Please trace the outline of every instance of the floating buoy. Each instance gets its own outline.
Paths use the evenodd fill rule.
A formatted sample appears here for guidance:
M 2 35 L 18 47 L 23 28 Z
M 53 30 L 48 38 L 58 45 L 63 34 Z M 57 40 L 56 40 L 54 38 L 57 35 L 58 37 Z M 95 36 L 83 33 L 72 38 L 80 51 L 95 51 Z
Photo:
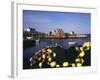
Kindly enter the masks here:
M 91 43 L 90 45 L 90 42 L 86 42 L 85 46 L 86 45 L 88 47 L 90 47 Z
M 45 57 L 45 53 L 44 55 L 43 53 L 42 58 L 45 59 L 46 55 Z
M 56 62 L 54 61 L 50 63 L 50 65 L 51 67 L 55 67 L 56 66 Z
M 52 53 L 52 50 L 51 49 L 47 49 L 48 52 L 51 53 Z
M 75 63 L 70 64 L 73 66 L 71 67 L 75 67 Z
M 39 64 L 39 68 L 42 68 L 42 64 L 44 63 L 40 62 Z
M 91 43 L 89 42 L 84 42 L 83 47 L 90 47 L 91 45 Z
M 68 62 L 63 62 L 63 67 L 66 67 L 70 64 Z
M 81 67 L 83 65 L 80 63 L 76 63 L 77 68 L 78 67 Z
M 83 51 L 83 47 L 80 47 L 80 51 Z
M 53 52 L 53 57 L 56 57 L 56 53 Z
M 56 66 L 57 68 L 61 66 L 59 65 L 58 63 Z
M 83 50 L 81 53 L 80 51 L 79 57 L 84 57 L 85 53 Z
M 76 62 L 81 62 L 80 58 L 76 58 L 75 61 Z
M 50 56 L 48 59 L 48 62 L 51 62 L 52 60 L 52 58 Z

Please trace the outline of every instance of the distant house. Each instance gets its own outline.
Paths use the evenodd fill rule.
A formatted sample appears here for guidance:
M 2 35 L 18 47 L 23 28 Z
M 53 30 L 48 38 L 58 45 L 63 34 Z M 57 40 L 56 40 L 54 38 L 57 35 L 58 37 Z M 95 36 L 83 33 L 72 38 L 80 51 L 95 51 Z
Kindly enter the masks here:
M 29 32 L 31 31 L 30 28 L 27 28 L 26 31 Z
M 63 30 L 59 28 L 60 29 L 56 29 L 51 31 L 51 35 L 54 37 L 60 38 L 64 38 L 65 36 L 65 34 Z
M 87 37 L 89 36 L 85 34 L 77 34 L 76 37 L 84 37 L 82 38 Z

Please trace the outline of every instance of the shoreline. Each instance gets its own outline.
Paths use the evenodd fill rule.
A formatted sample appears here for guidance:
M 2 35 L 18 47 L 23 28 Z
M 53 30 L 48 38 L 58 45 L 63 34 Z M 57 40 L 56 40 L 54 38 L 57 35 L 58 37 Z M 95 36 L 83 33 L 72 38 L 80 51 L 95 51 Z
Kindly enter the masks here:
M 30 48 L 31 47 L 35 47 L 36 45 L 36 40 L 32 39 L 27 39 L 29 40 L 23 40 L 23 49 Z M 75 40 L 80 39 L 89 39 L 87 38 L 40 38 L 39 41 L 42 40 L 46 40 L 50 39 L 53 40 L 51 39 L 57 40 L 70 39 L 77 39 Z M 37 40 L 38 40 L 38 39 L 37 38 Z
M 87 38 L 91 38 L 89 37 L 66 37 L 64 38 L 60 37 L 62 38 L 54 37 L 47 37 L 43 38 L 39 38 L 42 39 L 80 39 Z

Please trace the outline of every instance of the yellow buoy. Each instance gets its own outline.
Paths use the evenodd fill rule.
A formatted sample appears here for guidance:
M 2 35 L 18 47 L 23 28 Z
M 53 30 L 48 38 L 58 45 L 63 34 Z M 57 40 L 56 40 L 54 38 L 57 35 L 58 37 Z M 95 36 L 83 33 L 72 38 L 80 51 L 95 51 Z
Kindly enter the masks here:
M 59 65 L 58 63 L 56 66 L 57 68 L 61 66 Z
M 52 53 L 52 50 L 51 49 L 47 49 L 48 52 L 51 53 Z
M 75 47 L 76 50 L 79 51 L 79 47 Z
M 89 42 L 84 42 L 83 47 L 90 47 L 91 45 L 91 43 Z
M 82 46 L 83 48 L 87 46 L 86 45 L 85 46 L 86 42 L 84 42 Z
M 72 63 L 72 67 L 75 67 L 75 63 Z
M 40 62 L 39 65 L 40 68 L 42 68 L 42 62 Z
M 83 47 L 80 47 L 80 51 L 83 51 Z
M 80 51 L 79 57 L 84 57 L 85 53 L 83 50 L 81 53 Z
M 84 59 L 81 59 L 81 62 L 84 63 Z
M 45 53 L 44 55 L 43 53 L 42 58 L 45 59 L 46 55 L 45 57 Z
M 90 42 L 86 42 L 85 46 L 86 45 L 88 48 L 90 46 Z
M 63 62 L 63 67 L 66 67 L 70 64 L 68 62 Z
M 76 58 L 75 61 L 76 62 L 81 62 L 80 58 Z
M 48 59 L 48 62 L 51 62 L 52 60 L 52 58 L 50 56 Z
M 56 57 L 56 53 L 53 53 L 53 57 Z
M 51 67 L 55 67 L 56 66 L 56 62 L 54 61 L 50 63 L 50 65 Z
M 76 63 L 77 68 L 78 67 L 81 67 L 83 65 L 80 63 Z

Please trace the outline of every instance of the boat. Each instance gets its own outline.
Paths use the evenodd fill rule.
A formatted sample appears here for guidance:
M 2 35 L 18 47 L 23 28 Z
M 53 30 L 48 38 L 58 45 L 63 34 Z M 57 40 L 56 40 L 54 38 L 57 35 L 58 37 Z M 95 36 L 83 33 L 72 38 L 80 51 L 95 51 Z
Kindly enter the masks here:
M 76 45 L 76 42 L 72 41 L 70 42 L 68 42 L 68 44 L 69 46 Z

